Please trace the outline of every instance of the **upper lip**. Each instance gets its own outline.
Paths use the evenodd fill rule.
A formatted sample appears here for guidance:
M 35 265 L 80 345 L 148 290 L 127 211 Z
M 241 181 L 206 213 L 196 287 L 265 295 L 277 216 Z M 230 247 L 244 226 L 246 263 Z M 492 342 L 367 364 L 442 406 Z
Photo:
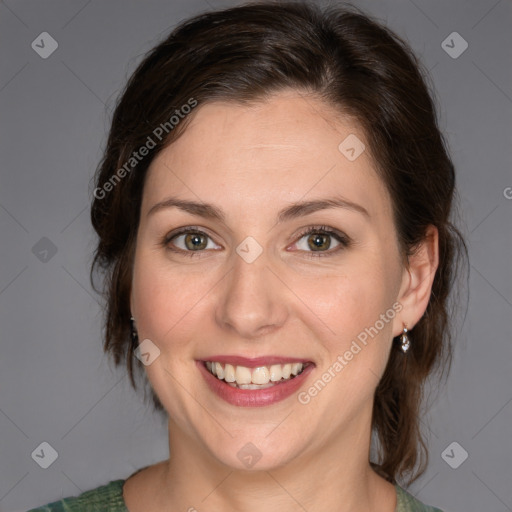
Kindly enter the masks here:
M 264 356 L 253 358 L 249 358 L 236 355 L 213 355 L 200 359 L 205 362 L 209 361 L 222 363 L 225 364 L 230 364 L 234 366 L 242 366 L 250 368 L 253 368 L 265 366 L 270 366 L 275 364 L 298 363 L 312 363 L 312 361 L 304 358 L 289 357 L 283 356 Z

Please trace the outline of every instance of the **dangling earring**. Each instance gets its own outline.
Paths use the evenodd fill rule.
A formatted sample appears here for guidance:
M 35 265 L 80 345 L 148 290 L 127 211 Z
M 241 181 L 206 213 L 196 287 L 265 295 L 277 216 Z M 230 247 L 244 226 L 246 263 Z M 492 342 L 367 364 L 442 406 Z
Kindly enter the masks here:
M 400 335 L 401 347 L 402 351 L 405 353 L 407 352 L 410 346 L 410 341 L 407 334 L 408 330 L 405 325 L 404 325 L 402 334 Z
M 133 316 L 131 316 L 130 321 L 130 325 L 132 341 L 133 344 L 136 345 L 138 344 L 138 334 L 135 328 L 134 322 L 135 320 Z

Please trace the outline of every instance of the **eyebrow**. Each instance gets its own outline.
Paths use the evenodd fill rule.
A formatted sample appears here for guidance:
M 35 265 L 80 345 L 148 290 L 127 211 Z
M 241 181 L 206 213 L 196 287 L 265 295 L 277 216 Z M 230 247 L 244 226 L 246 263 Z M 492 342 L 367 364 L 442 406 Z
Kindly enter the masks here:
M 341 208 L 346 209 L 360 213 L 369 218 L 370 216 L 368 212 L 365 208 L 358 204 L 341 197 L 332 197 L 294 203 L 281 210 L 278 214 L 278 223 L 280 223 L 311 214 L 317 211 L 335 208 Z M 225 223 L 225 215 L 222 210 L 212 204 L 181 199 L 174 197 L 169 197 L 162 201 L 157 203 L 151 207 L 147 214 L 149 216 L 164 209 L 175 207 L 190 214 L 219 221 Z

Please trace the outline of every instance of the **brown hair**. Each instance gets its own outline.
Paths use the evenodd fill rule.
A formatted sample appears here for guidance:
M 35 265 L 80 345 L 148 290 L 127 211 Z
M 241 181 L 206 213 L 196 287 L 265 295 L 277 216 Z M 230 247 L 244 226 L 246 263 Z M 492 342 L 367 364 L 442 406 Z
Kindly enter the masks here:
M 144 181 L 148 167 L 156 155 L 183 132 L 194 113 L 187 115 L 183 105 L 224 100 L 245 103 L 263 100 L 272 93 L 287 88 L 311 93 L 359 123 L 365 134 L 377 171 L 391 194 L 396 229 L 405 261 L 423 239 L 428 225 L 436 226 L 439 233 L 439 264 L 426 312 L 411 332 L 411 347 L 406 355 L 394 346 L 383 376 L 375 392 L 372 429 L 379 443 L 378 462 L 371 462 L 373 468 L 391 482 L 412 471 L 420 460 L 419 468 L 408 483 L 416 480 L 426 469 L 428 454 L 420 426 L 420 409 L 425 381 L 435 370 L 450 370 L 452 355 L 452 336 L 449 321 L 449 295 L 458 272 L 458 263 L 468 253 L 463 238 L 450 220 L 456 175 L 438 126 L 433 97 L 426 84 L 426 73 L 406 43 L 396 35 L 356 8 L 331 7 L 323 10 L 315 4 L 260 2 L 199 15 L 180 24 L 170 35 L 147 54 L 129 80 L 116 106 L 104 155 L 96 173 L 91 219 L 99 238 L 91 268 L 91 282 L 94 288 L 94 271 L 102 271 L 103 294 L 106 300 L 104 350 L 112 356 L 117 367 L 124 358 L 134 390 L 133 363 L 141 371 L 144 366 L 134 357 L 130 334 L 130 295 L 133 259 Z M 132 161 L 134 152 L 148 143 L 149 137 L 154 144 L 143 159 Z M 164 407 L 151 389 L 154 408 L 161 412 Z M 168 120 L 180 117 L 175 127 Z

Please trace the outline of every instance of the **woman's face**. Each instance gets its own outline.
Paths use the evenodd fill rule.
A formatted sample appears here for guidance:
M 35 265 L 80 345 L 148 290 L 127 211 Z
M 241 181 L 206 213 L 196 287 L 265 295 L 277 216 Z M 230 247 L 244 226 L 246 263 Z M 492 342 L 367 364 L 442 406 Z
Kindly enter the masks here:
M 152 386 L 169 415 L 172 434 L 210 459 L 238 468 L 271 469 L 332 448 L 341 441 L 352 448 L 368 440 L 374 391 L 384 370 L 394 337 L 402 332 L 400 293 L 404 276 L 388 193 L 374 170 L 362 131 L 355 125 L 341 120 L 320 100 L 289 91 L 252 107 L 216 102 L 198 106 L 194 118 L 182 136 L 152 161 L 144 188 L 134 266 L 131 306 L 141 342 L 150 359 L 146 371 Z M 220 374 L 214 377 L 205 364 L 213 361 Z M 255 382 L 257 389 L 242 389 Z M 183 208 L 170 204 L 181 200 Z

